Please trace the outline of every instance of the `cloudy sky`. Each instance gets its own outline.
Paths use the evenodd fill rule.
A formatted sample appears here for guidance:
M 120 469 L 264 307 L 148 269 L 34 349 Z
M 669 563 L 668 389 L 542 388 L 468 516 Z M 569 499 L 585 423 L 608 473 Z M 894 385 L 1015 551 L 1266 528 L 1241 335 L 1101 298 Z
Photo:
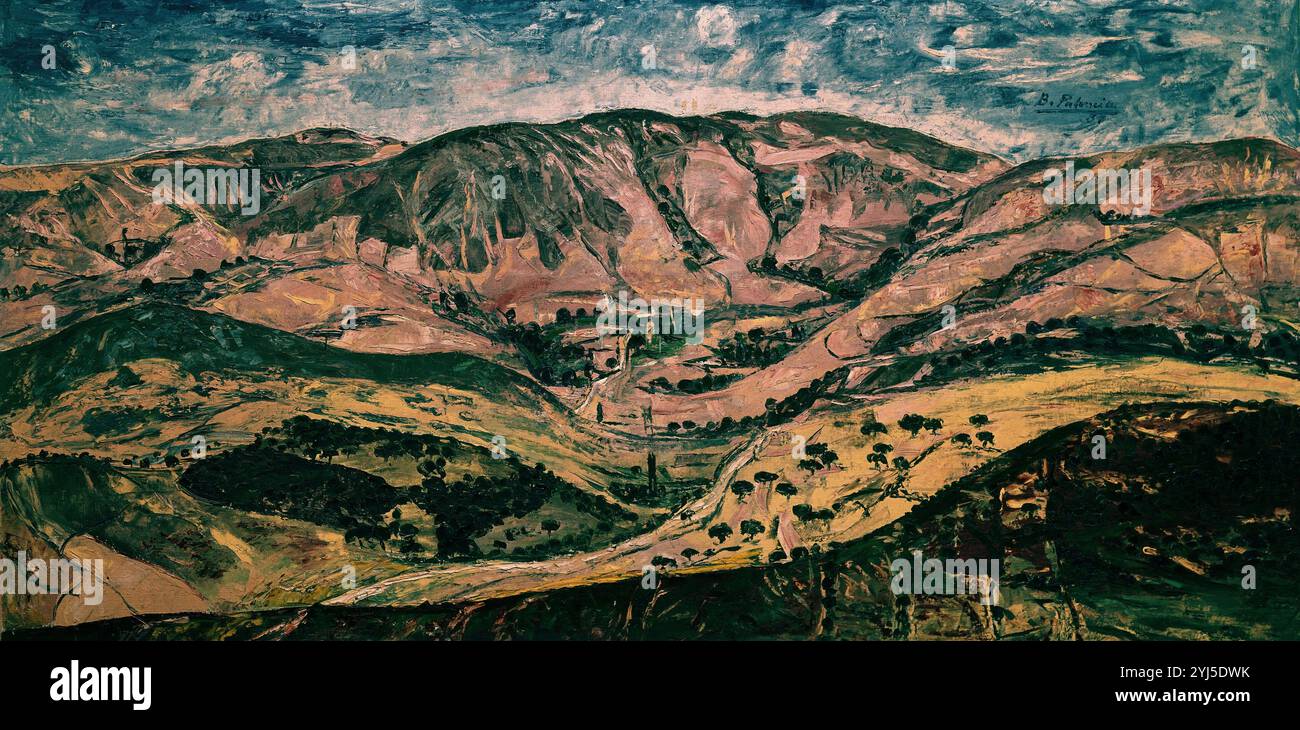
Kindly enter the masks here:
M 793 109 L 831 109 L 917 130 L 1019 160 L 1046 154 L 1070 154 L 1163 141 L 1265 135 L 1298 145 L 1300 0 L 1014 0 L 933 2 L 874 0 L 853 3 L 774 0 L 723 3 L 582 1 L 530 2 L 391 0 L 320 1 L 86 0 L 78 2 L 0 4 L 0 164 L 21 164 L 118 157 L 152 149 L 271 136 L 315 126 L 342 126 L 414 141 L 460 127 L 510 120 L 554 121 L 604 109 L 633 106 L 680 114 L 738 109 L 761 113 Z M 1062 107 L 1065 98 L 1084 99 L 1097 113 Z

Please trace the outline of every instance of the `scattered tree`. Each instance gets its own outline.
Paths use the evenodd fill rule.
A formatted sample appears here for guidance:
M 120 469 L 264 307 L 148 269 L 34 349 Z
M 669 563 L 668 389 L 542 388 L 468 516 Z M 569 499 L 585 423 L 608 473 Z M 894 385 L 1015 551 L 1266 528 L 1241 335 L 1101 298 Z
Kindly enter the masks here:
M 877 421 L 870 421 L 865 423 L 861 426 L 860 431 L 863 435 L 870 436 L 881 434 L 886 434 L 888 430 L 886 425 Z
M 899 420 L 898 424 L 903 430 L 908 431 L 914 438 L 925 427 L 927 419 L 923 415 L 911 413 L 912 414 L 906 414 L 903 418 Z

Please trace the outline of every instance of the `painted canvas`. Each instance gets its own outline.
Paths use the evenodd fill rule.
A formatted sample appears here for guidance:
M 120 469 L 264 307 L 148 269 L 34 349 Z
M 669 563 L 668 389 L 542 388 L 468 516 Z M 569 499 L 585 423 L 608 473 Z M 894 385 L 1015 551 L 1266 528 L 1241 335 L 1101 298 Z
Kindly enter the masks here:
M 0 635 L 5 639 L 845 639 L 1300 639 L 1300 531 L 1300 3 L 1268 0 L 600 1 L 250 0 L 222 3 L 111 1 L 0 7 Z

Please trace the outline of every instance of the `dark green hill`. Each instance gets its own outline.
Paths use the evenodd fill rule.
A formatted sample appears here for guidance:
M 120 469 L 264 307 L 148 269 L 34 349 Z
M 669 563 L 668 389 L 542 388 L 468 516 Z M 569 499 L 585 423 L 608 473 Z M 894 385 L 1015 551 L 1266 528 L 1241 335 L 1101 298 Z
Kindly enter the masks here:
M 155 302 L 150 302 L 77 322 L 40 341 L 0 353 L 0 413 L 32 403 L 38 407 L 88 377 L 146 358 L 162 358 L 176 362 L 183 371 L 194 376 L 206 372 L 266 376 L 358 378 L 383 383 L 436 383 L 474 391 L 535 406 L 554 399 L 528 379 L 512 371 L 470 355 L 455 353 L 396 355 L 352 352 L 228 317 Z

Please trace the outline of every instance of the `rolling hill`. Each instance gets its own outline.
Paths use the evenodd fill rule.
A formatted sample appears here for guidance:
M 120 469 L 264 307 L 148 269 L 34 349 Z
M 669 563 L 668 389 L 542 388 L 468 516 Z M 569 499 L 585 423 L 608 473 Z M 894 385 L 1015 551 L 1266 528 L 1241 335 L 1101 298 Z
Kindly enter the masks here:
M 1300 400 L 1300 152 L 1268 139 L 1161 145 L 1017 165 L 911 131 L 826 112 L 681 117 L 626 108 L 554 124 L 505 124 L 464 129 L 412 144 L 335 129 L 102 162 L 0 169 L 0 536 L 12 550 L 105 556 L 115 597 L 94 612 L 62 602 L 2 602 L 10 628 L 89 623 L 67 635 L 691 638 L 1261 638 L 1294 635 L 1294 593 L 1271 578 L 1293 550 L 1294 470 L 1285 448 Z M 1005 604 L 987 611 L 950 595 L 902 601 L 888 592 L 888 559 L 915 549 L 1003 559 Z M 258 209 L 152 201 L 152 171 L 179 163 L 189 168 L 261 170 Z M 609 333 L 598 329 L 597 303 L 617 296 L 704 301 L 699 338 L 669 332 Z M 1067 163 L 1079 169 L 1149 172 L 1150 203 L 1048 205 L 1043 176 Z M 1107 433 L 1107 460 L 1083 460 L 1080 442 Z M 1258 591 L 1232 588 L 1247 561 L 1261 576 Z M 112 621 L 181 613 L 142 628 Z M 664 580 L 654 590 L 640 587 L 650 567 Z

